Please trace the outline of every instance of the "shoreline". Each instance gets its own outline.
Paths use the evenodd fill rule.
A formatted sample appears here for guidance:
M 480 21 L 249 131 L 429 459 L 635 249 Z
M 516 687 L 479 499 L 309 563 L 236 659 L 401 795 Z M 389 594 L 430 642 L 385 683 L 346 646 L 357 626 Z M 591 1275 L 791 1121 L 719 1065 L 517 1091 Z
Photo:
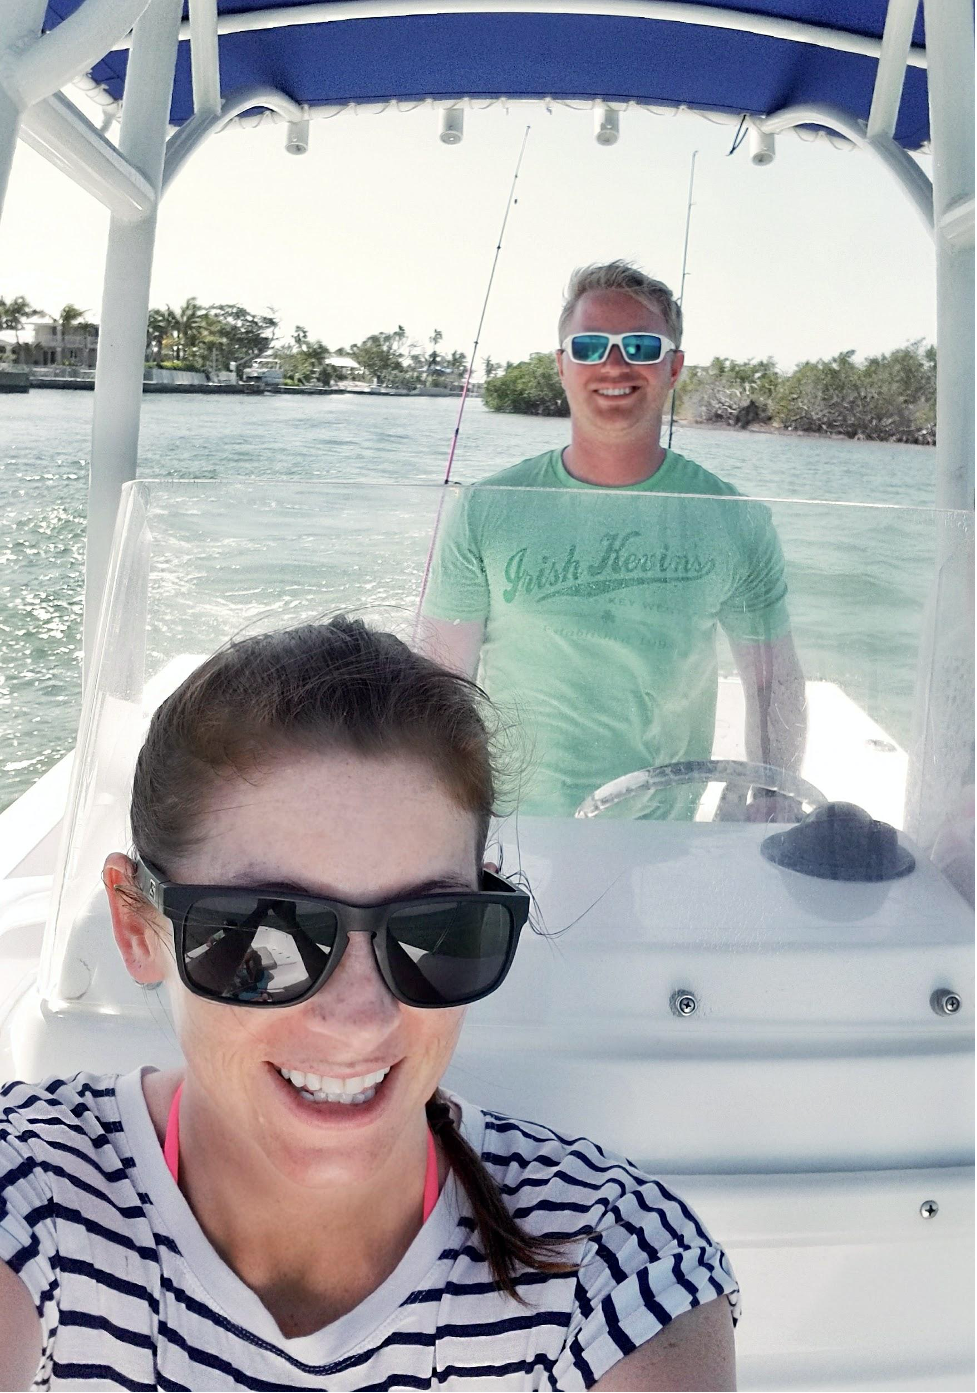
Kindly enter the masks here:
M 792 430 L 770 423 L 753 423 L 745 427 L 740 427 L 721 422 L 700 422 L 676 416 L 674 424 L 689 428 L 732 433 L 742 436 L 753 434 L 766 434 L 786 438 L 793 438 L 836 441 L 850 444 L 897 445 L 925 449 L 935 448 L 935 441 L 929 444 L 893 439 L 876 439 L 863 436 L 850 436 L 840 433 Z
M 260 382 L 218 383 L 176 383 L 143 381 L 142 394 L 206 395 L 231 397 L 288 395 L 303 396 L 325 396 L 342 395 L 360 397 L 428 397 L 459 398 L 462 392 L 441 388 L 422 388 L 406 390 L 390 388 L 372 388 L 366 389 L 330 386 L 296 386 L 280 384 L 268 385 Z M 94 379 L 58 378 L 39 378 L 31 377 L 27 383 L 8 384 L 0 383 L 0 390 L 21 393 L 36 390 L 94 391 Z
M 143 394 L 200 395 L 236 397 L 275 396 L 326 396 L 422 398 L 459 398 L 462 392 L 451 389 L 422 387 L 414 389 L 305 386 L 243 382 L 233 383 L 173 383 L 145 381 L 143 385 Z M 703 422 L 677 416 L 674 423 L 684 428 L 733 433 L 740 435 L 761 434 L 781 437 L 881 445 L 901 445 L 924 449 L 935 449 L 935 441 L 928 443 L 847 435 L 842 433 L 793 430 L 768 422 L 753 422 L 743 427 L 716 421 Z M 0 382 L 0 391 L 23 394 L 30 390 L 94 391 L 94 380 L 73 378 L 38 378 L 31 376 L 28 382 Z M 497 412 L 497 415 L 531 416 L 533 413 Z M 476 400 L 483 400 L 480 393 L 469 392 Z

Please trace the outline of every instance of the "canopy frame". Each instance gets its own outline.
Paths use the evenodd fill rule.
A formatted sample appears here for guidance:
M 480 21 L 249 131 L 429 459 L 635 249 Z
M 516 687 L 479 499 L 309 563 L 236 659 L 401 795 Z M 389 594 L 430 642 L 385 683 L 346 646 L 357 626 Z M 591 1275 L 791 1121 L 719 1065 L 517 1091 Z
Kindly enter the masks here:
M 163 190 L 209 135 L 259 106 L 292 123 L 316 113 L 273 88 L 245 88 L 220 99 L 219 35 L 266 28 L 436 13 L 554 13 L 544 0 L 341 0 L 222 16 L 215 0 L 191 0 L 188 21 L 182 21 L 182 0 L 85 0 L 65 22 L 42 36 L 46 0 L 23 0 L 0 8 L 0 211 L 18 133 L 111 209 L 93 422 L 85 590 L 86 673 L 90 665 L 121 487 L 136 475 L 145 340 L 157 213 Z M 869 122 L 821 105 L 794 107 L 751 121 L 767 135 L 815 122 L 836 131 L 882 160 L 934 234 L 937 278 L 937 464 L 939 508 L 973 508 L 974 434 L 972 403 L 974 372 L 974 138 L 973 19 L 967 0 L 925 0 L 926 52 L 911 45 L 917 0 L 889 0 L 884 32 L 880 40 L 763 15 L 671 0 L 560 0 L 558 13 L 661 19 L 734 30 L 873 56 L 878 64 Z M 118 149 L 57 91 L 107 53 L 130 48 Z M 892 137 L 907 66 L 928 67 L 934 185 Z M 167 124 L 180 39 L 190 40 L 194 115 L 169 140 Z M 932 782 L 930 749 L 924 736 L 917 757 L 920 789 Z M 938 685 L 927 689 L 927 726 L 940 724 Z

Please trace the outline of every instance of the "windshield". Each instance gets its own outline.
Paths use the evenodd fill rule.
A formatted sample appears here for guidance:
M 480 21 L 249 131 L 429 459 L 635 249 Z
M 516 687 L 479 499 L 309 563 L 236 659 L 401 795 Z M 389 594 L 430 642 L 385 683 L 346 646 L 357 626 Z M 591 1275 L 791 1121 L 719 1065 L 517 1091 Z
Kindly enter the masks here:
M 133 763 L 153 708 L 201 659 L 235 636 L 330 616 L 339 611 L 359 615 L 473 671 L 500 711 L 509 746 L 502 808 L 525 834 L 536 818 L 572 819 L 588 795 L 639 770 L 671 766 L 673 783 L 629 791 L 598 817 L 699 824 L 750 818 L 759 778 L 739 766 L 764 766 L 777 817 L 790 822 L 826 799 L 853 803 L 932 847 L 953 842 L 973 787 L 973 750 L 965 699 L 972 686 L 971 591 L 959 584 L 973 550 L 970 515 L 909 508 L 671 495 L 659 492 L 465 488 L 274 481 L 160 482 L 127 485 L 111 586 L 83 727 L 44 980 L 53 989 L 70 932 L 98 894 L 98 870 L 107 851 L 130 846 L 127 804 Z M 764 654 L 783 652 L 792 652 L 793 687 L 761 689 Z M 460 631 L 478 639 L 460 658 L 451 646 Z M 499 613 L 482 611 L 495 574 Z M 472 546 L 478 537 L 486 557 L 472 569 Z M 701 768 L 705 761 L 737 762 L 733 769 Z M 427 572 L 422 619 L 416 613 Z

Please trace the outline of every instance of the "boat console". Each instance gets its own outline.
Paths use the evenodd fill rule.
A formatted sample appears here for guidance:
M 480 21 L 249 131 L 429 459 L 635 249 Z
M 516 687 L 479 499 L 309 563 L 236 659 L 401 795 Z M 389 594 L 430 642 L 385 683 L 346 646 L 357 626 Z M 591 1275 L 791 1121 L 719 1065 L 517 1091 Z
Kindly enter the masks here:
M 447 1084 L 482 1104 L 602 1141 L 674 1184 L 706 1213 L 750 1297 L 737 1345 L 743 1386 L 758 1388 L 867 1386 L 884 1375 L 886 1387 L 955 1387 L 962 1366 L 971 1198 L 973 958 L 970 905 L 931 857 L 968 786 L 967 749 L 961 741 L 956 787 L 938 789 L 909 780 L 910 696 L 889 680 L 892 645 L 919 646 L 926 628 L 926 585 L 907 586 L 907 564 L 926 575 L 940 549 L 948 569 L 970 553 L 969 515 L 778 502 L 768 505 L 785 549 L 794 636 L 808 682 L 809 740 L 801 777 L 813 805 L 864 808 L 858 826 L 884 828 L 885 855 L 860 876 L 824 874 L 817 810 L 795 829 L 741 821 L 713 783 L 698 781 L 692 820 L 654 816 L 653 793 L 591 799 L 580 817 L 530 816 L 514 807 L 493 826 L 489 856 L 533 890 L 534 910 L 505 987 L 471 1009 Z M 37 1077 L 78 1067 L 112 1071 L 180 1059 L 165 992 L 135 986 L 116 954 L 98 873 L 106 853 L 130 847 L 126 804 L 134 759 L 153 709 L 209 651 L 240 633 L 287 625 L 344 609 L 410 634 L 411 610 L 439 497 L 432 488 L 188 483 L 169 481 L 127 485 L 56 868 L 43 864 L 60 816 L 57 790 L 35 813 L 33 848 L 5 879 L 7 972 L 0 1039 L 5 1074 Z M 826 547 L 840 568 L 867 535 L 892 568 L 873 577 L 887 599 L 869 617 L 844 603 L 845 583 L 824 564 Z M 742 767 L 744 693 L 721 649 L 713 772 Z M 580 518 L 581 534 L 667 529 L 674 498 L 632 494 L 606 502 L 630 521 Z M 390 565 L 382 578 L 357 569 L 366 537 L 382 539 Z M 734 499 L 680 500 L 684 510 L 744 507 Z M 825 585 L 836 599 L 830 642 L 822 632 Z

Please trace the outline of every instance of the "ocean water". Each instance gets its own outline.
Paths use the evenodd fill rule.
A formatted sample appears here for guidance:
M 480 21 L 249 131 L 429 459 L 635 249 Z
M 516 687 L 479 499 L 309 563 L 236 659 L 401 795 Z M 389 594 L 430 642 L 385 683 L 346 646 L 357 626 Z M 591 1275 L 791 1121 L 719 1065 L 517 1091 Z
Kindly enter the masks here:
M 921 617 L 929 589 L 935 534 L 935 453 L 923 448 L 678 426 L 673 445 L 747 494 L 785 502 L 771 505 L 787 559 L 794 632 L 806 673 L 839 681 L 900 744 L 907 742 Z M 363 594 L 416 587 L 415 570 L 400 576 L 387 526 L 371 527 L 370 503 L 406 484 L 437 484 L 442 478 L 457 412 L 457 399 L 347 396 L 307 398 L 149 396 L 143 403 L 139 474 L 151 479 L 210 481 L 211 508 L 246 492 L 241 481 L 258 476 L 293 499 L 270 539 L 255 528 L 237 542 L 241 554 L 172 558 L 186 585 L 191 559 L 201 586 L 219 593 L 226 573 L 272 574 L 293 527 L 295 547 L 315 556 L 316 522 L 299 504 L 304 480 L 337 487 L 350 511 L 328 519 L 333 534 L 355 533 L 357 582 Z M 34 389 L 28 396 L 0 396 L 0 808 L 7 805 L 71 747 L 78 715 L 85 506 L 92 394 Z M 467 406 L 452 477 L 468 483 L 568 440 L 568 421 L 494 415 L 473 399 Z

